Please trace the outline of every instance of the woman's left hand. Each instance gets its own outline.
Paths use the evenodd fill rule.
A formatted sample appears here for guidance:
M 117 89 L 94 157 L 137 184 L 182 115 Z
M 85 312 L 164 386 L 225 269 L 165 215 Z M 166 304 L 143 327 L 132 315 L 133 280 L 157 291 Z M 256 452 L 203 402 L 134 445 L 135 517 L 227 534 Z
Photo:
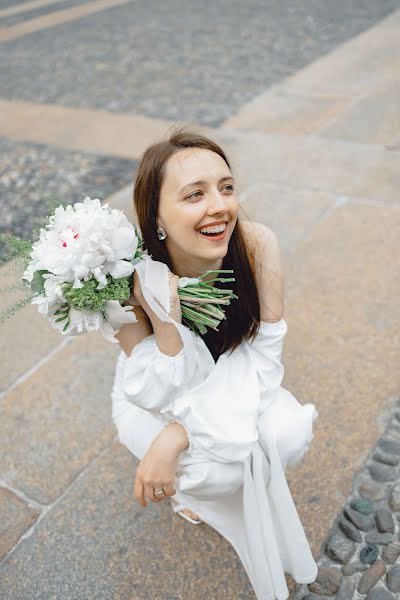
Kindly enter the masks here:
M 169 315 L 173 320 L 179 323 L 182 323 L 182 316 L 180 300 L 178 293 L 179 276 L 168 271 L 169 281 L 170 309 Z M 135 299 L 139 302 L 153 324 L 153 328 L 159 324 L 166 323 L 160 319 L 150 307 L 145 299 L 141 288 L 140 279 L 136 271 L 133 272 L 133 291 Z
M 134 497 L 143 507 L 147 506 L 146 499 L 155 502 L 159 502 L 175 494 L 176 492 L 174 485 L 179 456 L 183 449 L 183 444 L 186 443 L 187 437 L 178 423 L 172 423 L 165 427 L 155 439 L 139 464 L 137 469 L 134 490 Z M 164 486 L 165 493 L 161 496 L 155 496 L 154 491 L 162 490 Z

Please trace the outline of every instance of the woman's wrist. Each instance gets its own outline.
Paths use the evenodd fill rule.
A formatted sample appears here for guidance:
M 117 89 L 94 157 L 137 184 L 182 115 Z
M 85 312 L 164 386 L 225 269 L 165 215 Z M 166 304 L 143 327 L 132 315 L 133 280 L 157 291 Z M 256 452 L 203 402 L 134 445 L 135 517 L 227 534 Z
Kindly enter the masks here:
M 183 349 L 184 345 L 180 334 L 174 323 L 164 322 L 159 319 L 151 319 L 153 330 L 158 347 L 160 351 L 169 356 L 175 356 Z
M 153 447 L 158 445 L 162 446 L 164 452 L 168 449 L 173 457 L 175 458 L 179 456 L 183 450 L 189 446 L 189 441 L 184 427 L 179 422 L 171 422 L 166 425 L 156 437 L 152 444 Z

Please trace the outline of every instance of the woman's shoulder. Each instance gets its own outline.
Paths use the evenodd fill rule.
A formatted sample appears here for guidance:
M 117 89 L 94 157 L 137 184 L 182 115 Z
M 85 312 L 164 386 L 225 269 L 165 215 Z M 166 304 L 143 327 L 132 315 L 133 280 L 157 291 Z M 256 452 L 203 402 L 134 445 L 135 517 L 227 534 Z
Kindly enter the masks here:
M 260 315 L 261 321 L 269 322 L 278 320 L 283 317 L 284 281 L 284 273 L 282 253 L 280 243 L 276 234 L 268 227 L 262 223 L 245 221 L 243 231 L 254 259 L 255 263 L 255 278 L 260 300 Z
M 259 255 L 265 251 L 267 247 L 279 246 L 279 241 L 277 236 L 273 230 L 264 224 L 256 221 L 245 221 L 241 220 L 240 223 L 243 233 L 246 238 L 246 242 L 249 244 L 251 251 L 255 252 Z

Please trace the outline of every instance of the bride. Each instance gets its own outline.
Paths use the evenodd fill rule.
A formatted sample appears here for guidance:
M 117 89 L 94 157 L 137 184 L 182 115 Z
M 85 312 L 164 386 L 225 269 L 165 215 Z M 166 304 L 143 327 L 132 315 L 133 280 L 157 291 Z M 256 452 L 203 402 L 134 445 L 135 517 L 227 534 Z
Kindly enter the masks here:
M 160 308 L 149 302 L 148 277 L 141 268 L 134 271 L 134 292 L 129 300 L 139 322 L 122 325 L 116 337 L 121 345 L 112 393 L 114 422 L 121 442 L 140 460 L 135 475 L 134 498 L 142 506 L 169 500 L 174 511 L 196 524 L 206 522 L 230 542 L 240 557 L 259 600 L 286 600 L 289 595 L 284 573 L 290 573 L 298 583 L 309 583 L 315 580 L 318 571 L 283 473 L 303 458 L 313 439 L 313 424 L 318 414 L 313 404 L 300 404 L 290 392 L 281 386 L 284 370 L 281 360 L 283 340 L 288 328 L 283 316 L 284 277 L 279 241 L 274 232 L 265 225 L 240 220 L 236 185 L 226 153 L 214 141 L 184 127 L 173 130 L 169 137 L 147 148 L 141 158 L 134 187 L 134 201 L 138 224 L 148 253 L 168 270 L 169 313 L 160 318 Z M 182 323 L 182 312 L 177 289 L 181 277 L 200 277 L 206 270 L 233 269 L 234 282 L 229 284 L 239 298 L 224 307 L 226 316 L 217 331 L 210 329 L 203 336 L 197 335 Z

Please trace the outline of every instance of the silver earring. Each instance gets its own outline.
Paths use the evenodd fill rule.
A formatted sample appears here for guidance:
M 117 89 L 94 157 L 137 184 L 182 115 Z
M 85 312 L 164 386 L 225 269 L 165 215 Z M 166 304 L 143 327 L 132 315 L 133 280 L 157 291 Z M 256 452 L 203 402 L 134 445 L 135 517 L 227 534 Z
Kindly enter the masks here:
M 167 233 L 165 231 L 162 227 L 158 227 L 160 228 L 157 228 L 157 232 L 159 240 L 163 240 L 167 237 Z

